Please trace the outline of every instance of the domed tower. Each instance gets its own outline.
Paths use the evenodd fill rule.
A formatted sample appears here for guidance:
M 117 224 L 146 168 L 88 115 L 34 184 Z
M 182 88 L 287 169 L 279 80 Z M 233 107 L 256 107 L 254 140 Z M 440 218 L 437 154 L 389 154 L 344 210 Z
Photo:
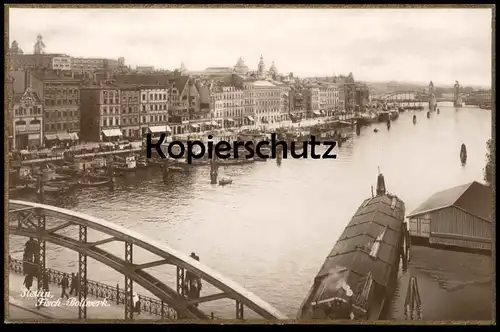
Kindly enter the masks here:
M 45 45 L 43 42 L 43 37 L 40 35 L 38 35 L 37 38 L 37 40 L 34 46 L 34 54 L 43 54 L 44 52 Z
M 9 53 L 14 54 L 23 54 L 23 53 L 22 49 L 20 49 L 18 44 L 17 41 L 13 41 L 11 45 L 11 48 L 9 49 Z
M 258 75 L 261 79 L 262 78 L 265 76 L 265 65 L 264 60 L 262 55 L 261 54 L 260 60 L 258 66 Z
M 179 70 L 182 75 L 184 75 L 187 71 L 187 70 L 184 63 L 182 62 Z
M 237 74 L 241 74 L 243 75 L 247 74 L 249 70 L 248 66 L 246 66 L 242 57 L 239 57 L 239 58 L 236 65 L 235 64 L 234 70 Z
M 273 61 L 271 66 L 269 70 L 270 75 L 274 77 L 275 76 L 278 74 L 277 68 L 276 67 L 274 61 Z

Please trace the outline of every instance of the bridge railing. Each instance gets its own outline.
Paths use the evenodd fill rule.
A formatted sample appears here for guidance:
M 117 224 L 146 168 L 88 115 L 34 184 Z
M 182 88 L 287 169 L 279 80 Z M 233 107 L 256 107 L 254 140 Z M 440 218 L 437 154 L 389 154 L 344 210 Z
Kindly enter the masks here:
M 124 304 L 125 298 L 125 290 L 118 287 L 118 285 L 115 287 L 91 280 L 87 280 L 87 294 L 100 298 L 105 298 L 117 304 Z M 177 315 L 176 311 L 160 300 L 150 297 L 138 294 L 141 305 L 141 311 L 149 313 L 158 316 L 162 319 L 177 319 Z M 49 282 L 55 284 L 59 285 L 64 275 L 71 281 L 71 274 L 48 268 L 45 269 L 48 276 Z M 9 265 L 10 271 L 19 274 L 24 274 L 23 263 L 25 263 L 21 260 L 10 258 Z

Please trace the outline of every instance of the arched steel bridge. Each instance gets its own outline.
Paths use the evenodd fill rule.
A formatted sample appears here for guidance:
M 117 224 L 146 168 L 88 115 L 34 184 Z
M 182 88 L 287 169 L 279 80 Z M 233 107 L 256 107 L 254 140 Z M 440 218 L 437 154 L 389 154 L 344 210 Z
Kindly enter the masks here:
M 241 286 L 218 273 L 196 260 L 154 240 L 108 221 L 66 209 L 43 204 L 17 200 L 9 200 L 9 233 L 15 235 L 36 238 L 39 244 L 39 266 L 42 274 L 46 267 L 46 241 L 72 250 L 79 253 L 79 265 L 80 285 L 79 303 L 87 297 L 87 256 L 110 267 L 125 276 L 125 320 L 133 319 L 132 303 L 133 283 L 137 283 L 176 311 L 178 318 L 195 319 L 209 319 L 210 317 L 200 310 L 196 304 L 228 298 L 236 301 L 236 319 L 243 319 L 244 306 L 266 319 L 288 319 L 278 310 Z M 203 296 L 193 300 L 186 297 L 183 293 L 183 284 L 185 271 L 190 271 L 203 280 L 219 289 L 219 293 Z M 175 290 L 146 271 L 149 268 L 168 264 L 177 266 L 177 289 Z M 157 260 L 139 264 L 133 262 L 133 247 L 141 248 L 159 257 Z M 124 243 L 124 260 L 98 246 L 115 241 Z M 76 224 L 79 228 L 78 240 L 56 232 Z M 92 242 L 87 242 L 87 233 L 89 229 L 107 235 L 108 239 Z M 79 319 L 87 319 L 86 306 L 79 306 Z M 55 225 L 47 226 L 47 218 L 54 219 Z M 42 288 L 42 278 L 38 278 L 38 288 Z
M 423 102 L 427 102 L 430 100 L 430 96 L 428 92 L 412 90 L 407 90 L 405 91 L 397 91 L 384 94 L 373 98 L 375 100 L 392 103 L 404 103 Z M 464 101 L 476 97 L 488 94 L 488 92 L 482 91 L 475 91 L 468 93 L 460 93 L 459 97 Z M 453 102 L 455 97 L 451 96 L 452 97 L 440 97 L 436 98 L 437 102 L 446 101 Z
M 430 98 L 429 94 L 421 91 L 411 90 L 405 91 L 397 91 L 384 94 L 374 98 L 374 99 L 379 101 L 386 102 L 405 103 L 424 102 L 428 102 Z

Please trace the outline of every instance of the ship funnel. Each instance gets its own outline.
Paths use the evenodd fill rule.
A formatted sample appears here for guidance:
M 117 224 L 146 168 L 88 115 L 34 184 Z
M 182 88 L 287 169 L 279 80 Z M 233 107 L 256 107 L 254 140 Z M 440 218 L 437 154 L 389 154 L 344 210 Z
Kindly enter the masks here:
M 379 174 L 377 180 L 377 187 L 376 192 L 377 196 L 382 195 L 384 195 L 386 192 L 385 180 L 383 174 Z

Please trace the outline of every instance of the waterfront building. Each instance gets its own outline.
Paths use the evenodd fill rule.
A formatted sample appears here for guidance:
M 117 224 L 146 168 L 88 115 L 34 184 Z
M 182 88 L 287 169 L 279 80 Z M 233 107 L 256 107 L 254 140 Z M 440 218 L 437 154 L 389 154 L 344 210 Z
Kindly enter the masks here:
M 290 117 L 292 120 L 304 118 L 307 113 L 307 104 L 306 99 L 304 93 L 304 87 L 300 85 L 296 85 L 291 87 L 290 94 Z
M 318 86 L 319 85 L 309 85 L 305 87 L 304 92 L 305 101 L 307 113 L 308 118 L 309 117 L 314 117 L 321 116 L 320 107 L 320 90 Z
M 169 88 L 156 85 L 154 86 L 141 86 L 140 91 L 140 112 L 141 116 L 140 125 L 142 135 L 149 133 L 156 135 L 160 133 L 172 131 L 168 128 L 169 108 Z
M 257 125 L 264 124 L 273 123 L 280 120 L 281 95 L 280 92 L 281 92 L 280 88 L 274 84 L 266 80 L 259 80 L 247 79 L 244 83 L 244 89 L 248 91 L 245 97 L 250 99 L 245 104 L 245 109 L 252 109 L 253 115 L 245 115 L 253 119 Z
M 26 70 L 38 71 L 41 70 L 52 70 L 54 65 L 53 60 L 55 58 L 66 58 L 68 55 L 60 54 L 29 54 L 18 53 L 14 54 L 9 54 L 9 70 L 13 71 Z
M 433 195 L 408 215 L 409 221 L 409 232 L 414 242 L 420 242 L 473 249 L 492 250 L 492 191 L 491 187 L 475 182 L 459 186 L 439 192 Z
M 12 108 L 9 107 L 10 119 L 12 127 L 11 140 L 10 148 L 14 150 L 22 150 L 40 147 L 43 145 L 43 104 L 41 99 L 37 92 L 35 92 L 28 86 L 24 93 L 14 93 L 13 98 Z
M 245 106 L 244 90 L 231 85 L 217 84 L 213 84 L 210 91 L 213 102 L 213 121 L 217 122 L 218 126 L 228 128 L 235 126 L 241 126 L 245 124 L 245 114 L 244 110 Z
M 290 86 L 282 82 L 275 81 L 271 81 L 271 84 L 272 83 L 278 87 L 280 91 L 280 105 L 279 110 L 280 114 L 279 117 L 279 121 L 289 120 L 290 118 L 290 106 L 291 108 L 290 91 L 291 90 Z
M 338 87 L 334 84 L 328 83 L 319 83 L 319 105 L 321 114 L 327 116 L 333 116 L 335 112 L 339 109 L 339 91 Z
M 121 128 L 122 134 L 124 138 L 137 139 L 141 139 L 141 118 L 140 105 L 141 91 L 140 87 L 132 85 L 119 85 L 121 101 L 120 105 L 121 111 Z
M 57 73 L 46 71 L 39 71 L 30 73 L 25 72 L 25 78 L 24 82 L 29 86 L 39 95 L 43 103 L 44 145 L 52 145 L 56 143 L 65 143 L 74 142 L 79 140 L 80 124 L 80 94 L 81 80 L 66 76 L 61 70 Z
M 113 85 L 100 85 L 96 86 L 86 86 L 81 88 L 81 97 L 80 101 L 81 117 L 81 139 L 89 142 L 114 141 L 120 139 L 123 135 L 121 128 L 120 87 Z

